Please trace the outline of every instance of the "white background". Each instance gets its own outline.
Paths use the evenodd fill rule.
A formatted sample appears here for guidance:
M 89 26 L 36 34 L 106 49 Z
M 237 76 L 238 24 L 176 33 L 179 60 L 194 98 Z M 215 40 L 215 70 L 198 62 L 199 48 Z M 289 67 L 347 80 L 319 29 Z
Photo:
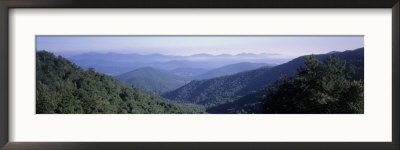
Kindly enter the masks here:
M 40 9 L 10 9 L 10 16 L 10 82 L 10 141 L 25 141 L 391 141 L 391 57 L 391 9 L 214 9 Z M 35 114 L 35 35 L 365 35 L 365 114 L 349 115 L 275 115 L 271 114 L 245 115 L 208 115 L 203 114 L 191 115 L 187 114 L 183 115 L 119 115 L 51 115 Z

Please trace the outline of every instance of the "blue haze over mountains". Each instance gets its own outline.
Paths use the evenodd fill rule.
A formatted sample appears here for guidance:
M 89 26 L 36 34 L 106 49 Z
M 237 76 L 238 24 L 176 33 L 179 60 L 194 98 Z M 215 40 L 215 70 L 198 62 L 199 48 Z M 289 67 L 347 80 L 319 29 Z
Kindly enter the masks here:
M 262 102 L 260 98 L 265 94 L 266 89 L 283 76 L 292 76 L 300 66 L 304 66 L 305 55 L 290 60 L 278 59 L 270 59 L 268 54 L 260 54 L 244 53 L 236 55 L 230 55 L 226 54 L 220 55 L 199 54 L 188 56 L 176 56 L 157 54 L 144 55 L 136 54 L 100 53 L 85 53 L 67 58 L 84 69 L 93 68 L 98 72 L 111 75 L 115 78 L 133 87 L 150 92 L 180 105 L 197 113 L 230 114 L 243 113 L 262 113 Z M 327 60 L 331 56 L 336 54 L 341 61 L 346 61 L 346 65 L 354 67 L 355 74 L 352 77 L 353 80 L 364 80 L 364 47 L 352 50 L 336 51 L 315 55 L 318 60 L 323 61 Z
M 314 54 L 313 60 L 323 62 L 335 54 L 339 61 L 343 61 L 349 70 L 354 69 L 354 73 L 345 78 L 350 81 L 357 82 L 357 87 L 363 86 L 364 74 L 364 36 L 358 36 L 36 36 L 36 42 L 37 58 L 36 62 L 37 90 L 37 110 L 43 113 L 157 113 L 210 113 L 214 114 L 263 113 L 263 106 L 267 100 L 262 97 L 270 93 L 267 89 L 281 87 L 275 83 L 286 76 L 297 78 L 296 72 L 305 65 L 306 56 Z M 340 78 L 344 73 L 335 74 L 331 72 L 320 73 L 325 71 L 340 70 L 343 66 L 332 65 L 327 67 L 320 66 L 318 74 L 322 79 L 317 80 L 313 77 L 305 79 L 312 81 L 321 81 L 321 86 L 315 88 L 307 88 L 314 82 L 305 82 L 300 78 L 290 85 L 296 86 L 289 95 L 286 86 L 282 88 L 281 97 L 295 96 L 305 90 L 311 89 L 309 93 L 319 91 L 326 100 L 341 99 L 338 95 L 347 96 L 348 86 L 325 86 L 331 83 L 348 84 Z M 303 102 L 307 102 L 311 98 L 306 95 Z M 310 94 L 312 98 L 320 98 L 319 95 Z M 299 80 L 301 84 L 294 83 Z M 335 89 L 346 89 L 337 91 Z
M 235 55 L 226 54 L 216 55 L 205 54 L 205 53 L 186 56 L 181 56 L 165 55 L 157 53 L 148 55 L 136 54 L 103 53 L 89 52 L 68 57 L 69 60 L 85 69 L 92 68 L 99 72 L 114 76 L 129 72 L 144 67 L 151 67 L 153 68 L 171 72 L 175 74 L 190 78 L 201 74 L 213 69 L 233 64 L 246 62 L 247 63 L 256 63 L 261 66 L 265 65 L 272 66 L 281 64 L 290 60 L 287 59 L 280 59 L 273 56 L 278 54 L 272 54 L 262 53 L 258 54 L 248 53 L 242 53 Z

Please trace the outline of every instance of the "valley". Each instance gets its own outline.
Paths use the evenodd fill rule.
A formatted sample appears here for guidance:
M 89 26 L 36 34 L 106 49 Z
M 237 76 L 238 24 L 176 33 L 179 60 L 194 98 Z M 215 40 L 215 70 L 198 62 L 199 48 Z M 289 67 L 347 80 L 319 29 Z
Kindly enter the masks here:
M 305 66 L 305 55 L 278 65 L 274 65 L 266 63 L 250 62 L 242 62 L 223 65 L 217 65 L 213 68 L 202 62 L 190 62 L 197 65 L 170 65 L 172 57 L 168 57 L 161 55 L 152 55 L 152 57 L 160 57 L 160 60 L 168 60 L 168 63 L 161 65 L 155 65 L 155 63 L 146 62 L 146 58 L 142 58 L 135 60 L 145 63 L 134 66 L 137 68 L 112 77 L 101 73 L 95 73 L 97 69 L 101 70 L 105 65 L 94 68 L 82 69 L 62 57 L 54 58 L 50 58 L 56 62 L 63 62 L 64 66 L 68 66 L 69 70 L 59 70 L 56 68 L 51 68 L 55 71 L 53 76 L 44 78 L 43 68 L 51 69 L 47 66 L 40 67 L 42 57 L 54 57 L 49 53 L 40 51 L 38 54 L 39 64 L 37 73 L 39 78 L 38 88 L 42 90 L 58 89 L 50 83 L 54 82 L 66 84 L 65 86 L 70 86 L 70 95 L 76 100 L 61 110 L 50 108 L 40 108 L 39 112 L 81 112 L 84 110 L 91 110 L 92 113 L 132 112 L 133 105 L 124 101 L 125 94 L 119 94 L 110 101 L 104 101 L 100 108 L 98 100 L 93 102 L 95 106 L 86 106 L 87 104 L 80 106 L 74 106 L 83 102 L 79 100 L 79 96 L 83 95 L 75 92 L 99 92 L 97 89 L 93 91 L 89 90 L 83 90 L 81 82 L 86 83 L 79 76 L 83 78 L 92 78 L 99 81 L 94 82 L 92 86 L 100 86 L 99 88 L 107 91 L 119 86 L 122 86 L 116 92 L 122 92 L 127 90 L 138 92 L 133 97 L 138 94 L 146 97 L 150 96 L 149 102 L 155 101 L 159 104 L 165 103 L 175 107 L 182 112 L 225 114 L 235 113 L 263 113 L 264 105 L 263 97 L 266 95 L 266 91 L 276 82 L 286 76 L 293 77 L 298 69 Z M 352 66 L 355 70 L 353 75 L 349 79 L 358 81 L 363 79 L 363 58 L 364 48 L 349 50 L 342 52 L 334 52 L 313 56 L 318 60 L 322 62 L 334 55 L 348 66 Z M 84 62 L 89 65 L 92 60 L 103 60 L 102 55 L 92 55 L 85 58 L 82 56 L 71 58 L 75 59 L 79 58 L 80 63 Z M 47 97 L 51 97 L 52 93 L 37 94 L 40 103 L 51 103 Z M 112 91 L 96 94 L 102 99 L 109 97 Z M 121 72 L 118 65 L 111 63 L 115 71 L 108 69 L 106 70 L 116 73 Z M 101 85 L 106 78 L 108 85 Z M 195 55 L 190 57 L 203 57 L 206 55 Z M 50 81 L 50 80 L 57 76 L 57 81 Z M 56 101 L 64 103 L 62 98 Z M 127 108 L 120 111 L 120 107 Z M 84 77 L 90 74 L 94 74 L 92 76 Z M 101 111 L 97 109 L 102 109 L 108 111 Z M 203 65 L 209 66 L 201 68 Z M 154 107 L 152 103 L 149 107 Z M 160 67 L 164 65 L 169 67 Z M 151 64 L 148 66 L 143 64 Z

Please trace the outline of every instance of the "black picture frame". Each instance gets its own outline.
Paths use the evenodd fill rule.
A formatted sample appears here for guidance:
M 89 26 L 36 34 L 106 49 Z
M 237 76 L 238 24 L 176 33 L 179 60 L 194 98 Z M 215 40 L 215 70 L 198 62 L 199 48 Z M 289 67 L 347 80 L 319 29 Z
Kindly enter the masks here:
M 400 149 L 399 140 L 399 37 L 399 0 L 129 0 L 28 0 L 0 0 L 0 149 L 26 149 L 28 150 L 39 149 L 128 149 L 208 149 L 278 149 L 282 150 L 289 149 L 305 149 L 309 150 L 314 149 L 322 149 L 326 150 L 335 149 L 396 150 Z M 392 8 L 392 112 L 392 142 L 104 142 L 106 143 L 98 142 L 9 142 L 9 79 L 9 51 L 8 46 L 9 40 L 8 27 L 8 13 L 10 8 Z

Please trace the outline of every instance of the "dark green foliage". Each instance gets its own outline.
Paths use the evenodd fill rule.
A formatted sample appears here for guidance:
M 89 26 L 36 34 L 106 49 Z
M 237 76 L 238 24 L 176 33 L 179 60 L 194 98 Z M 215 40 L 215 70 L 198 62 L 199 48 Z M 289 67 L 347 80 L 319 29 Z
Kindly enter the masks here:
M 161 94 L 168 91 L 174 90 L 184 85 L 187 81 L 187 80 L 171 73 L 149 67 L 145 67 L 139 69 L 116 76 L 116 78 L 126 83 L 142 89 L 148 91 L 158 94 Z
M 207 113 L 206 111 L 206 107 L 202 105 L 200 105 L 189 103 L 181 103 L 182 106 L 191 110 L 195 112 L 195 113 L 199 113 L 202 114 Z
M 255 77 L 253 76 L 258 76 L 263 70 L 260 72 L 243 72 L 235 75 L 229 76 L 225 76 L 211 79 L 207 80 L 193 81 L 178 89 L 174 91 L 164 94 L 163 97 L 176 101 L 180 103 L 190 103 L 202 105 L 206 106 L 207 108 L 222 104 L 234 100 L 233 98 L 238 96 L 241 90 L 247 86 L 250 81 Z
M 277 81 L 274 86 L 269 88 L 267 94 L 264 98 L 264 113 L 303 113 L 307 114 L 314 113 L 363 113 L 364 98 L 363 93 L 363 80 L 351 80 L 355 69 L 346 65 L 346 62 L 342 63 L 336 55 L 329 57 L 328 61 L 321 62 L 313 56 L 305 57 L 305 67 L 300 67 L 296 72 L 294 77 L 285 77 Z
M 192 112 L 172 102 L 166 100 L 155 95 L 127 85 L 107 75 L 95 72 L 93 68 L 86 71 L 60 56 L 56 57 L 51 53 L 44 51 L 38 51 L 36 58 L 36 81 L 37 86 L 36 93 L 36 113 L 41 114 L 50 114 L 54 113 L 63 114 L 91 114 L 138 113 L 152 114 L 165 113 L 192 113 Z
M 263 112 L 263 104 L 260 98 L 262 98 L 262 97 L 265 92 L 261 90 L 260 91 L 254 92 L 251 93 L 242 97 L 238 98 L 238 100 L 219 105 L 214 106 L 207 109 L 206 112 L 216 114 L 259 114 Z
M 232 75 L 209 79 L 205 80 L 193 81 L 176 90 L 161 95 L 164 97 L 180 103 L 189 103 L 206 106 L 206 111 L 210 113 L 262 113 L 262 106 L 260 98 L 265 92 L 264 89 L 274 84 L 282 75 L 293 76 L 298 68 L 304 65 L 305 56 L 291 60 L 290 62 L 269 68 L 270 67 L 265 67 L 253 70 L 242 72 Z M 336 53 L 339 59 L 347 62 L 345 66 L 354 65 L 355 74 L 349 78 L 353 80 L 363 80 L 364 56 L 364 48 Z M 320 55 L 315 55 L 315 58 L 321 61 L 328 60 L 332 54 L 324 54 Z

